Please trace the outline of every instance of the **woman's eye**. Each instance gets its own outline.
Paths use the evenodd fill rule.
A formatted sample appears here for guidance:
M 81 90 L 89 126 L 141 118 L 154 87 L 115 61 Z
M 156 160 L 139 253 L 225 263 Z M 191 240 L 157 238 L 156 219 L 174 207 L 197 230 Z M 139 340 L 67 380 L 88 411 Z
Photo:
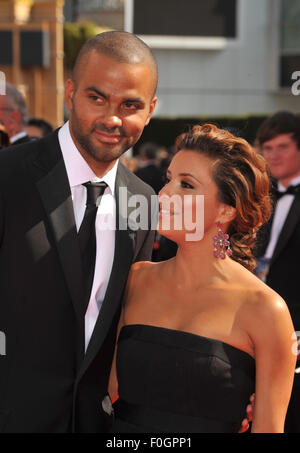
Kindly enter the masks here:
M 194 187 L 190 184 L 185 181 L 181 181 L 181 185 L 183 188 L 194 189 Z
M 171 181 L 170 180 L 167 176 L 164 176 L 164 183 L 167 184 Z

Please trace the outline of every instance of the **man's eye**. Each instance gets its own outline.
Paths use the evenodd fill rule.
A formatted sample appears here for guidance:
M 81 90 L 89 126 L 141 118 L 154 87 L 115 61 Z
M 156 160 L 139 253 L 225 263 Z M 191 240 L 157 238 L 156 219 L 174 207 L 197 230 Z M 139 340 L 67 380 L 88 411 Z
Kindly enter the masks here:
M 96 95 L 89 95 L 89 98 L 93 101 L 95 101 L 102 102 L 102 98 Z
M 183 188 L 194 189 L 194 187 L 190 184 L 185 181 L 181 181 L 181 185 Z
M 132 110 L 136 110 L 140 107 L 138 105 L 130 102 L 128 102 L 124 104 L 125 108 L 128 109 Z

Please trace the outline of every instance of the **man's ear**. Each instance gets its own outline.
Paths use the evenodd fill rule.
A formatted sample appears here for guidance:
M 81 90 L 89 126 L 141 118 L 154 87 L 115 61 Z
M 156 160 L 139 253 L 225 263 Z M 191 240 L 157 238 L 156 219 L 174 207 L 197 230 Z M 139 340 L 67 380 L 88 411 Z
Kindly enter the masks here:
M 157 97 L 155 96 L 152 101 L 150 105 L 149 113 L 147 119 L 145 123 L 145 126 L 149 124 L 151 118 L 155 108 L 157 101 Z
M 66 81 L 65 90 L 65 102 L 68 109 L 69 110 L 71 111 L 73 107 L 73 98 L 75 90 L 75 84 L 73 80 L 69 79 Z

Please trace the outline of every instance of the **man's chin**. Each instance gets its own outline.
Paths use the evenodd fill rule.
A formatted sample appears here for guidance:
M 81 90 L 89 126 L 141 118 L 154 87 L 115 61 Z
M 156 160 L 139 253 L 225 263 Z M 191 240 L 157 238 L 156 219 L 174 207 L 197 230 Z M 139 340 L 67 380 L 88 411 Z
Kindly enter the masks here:
M 87 154 L 94 159 L 99 162 L 110 162 L 118 159 L 127 149 L 124 149 L 124 147 L 116 146 L 105 146 L 97 147 L 93 147 L 86 150 Z

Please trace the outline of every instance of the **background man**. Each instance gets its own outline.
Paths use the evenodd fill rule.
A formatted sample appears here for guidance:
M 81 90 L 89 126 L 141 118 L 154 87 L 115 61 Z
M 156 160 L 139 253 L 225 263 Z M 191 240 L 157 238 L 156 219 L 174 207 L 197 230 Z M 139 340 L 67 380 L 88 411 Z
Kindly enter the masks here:
M 26 128 L 26 132 L 29 137 L 36 138 L 41 138 L 45 137 L 50 134 L 53 130 L 52 126 L 49 123 L 42 119 L 38 118 L 30 118 L 27 122 Z
M 119 196 L 119 188 L 126 188 L 127 196 L 141 194 L 148 199 L 150 225 L 150 197 L 155 192 L 118 162 L 119 157 L 136 143 L 150 119 L 156 103 L 157 67 L 150 49 L 135 36 L 124 32 L 108 32 L 96 36 L 84 45 L 76 61 L 72 79 L 67 81 L 65 100 L 70 113 L 69 121 L 59 130 L 44 138 L 18 147 L 12 152 L 3 150 L 0 156 L 0 331 L 5 333 L 7 341 L 7 355 L 0 357 L 0 432 L 104 432 L 109 428 L 111 407 L 107 394 L 107 385 L 113 353 L 122 295 L 130 267 L 134 261 L 151 259 L 154 231 L 131 228 L 119 228 L 119 221 L 128 207 L 127 201 Z M 100 226 L 109 219 L 111 228 L 104 230 Z
M 164 184 L 164 176 L 162 172 L 158 166 L 157 159 L 158 146 L 155 143 L 147 142 L 140 146 L 139 151 L 139 164 L 140 168 L 135 173 L 138 177 L 151 186 L 155 191 L 157 195 L 162 188 Z
M 258 238 L 258 245 L 256 254 L 260 259 L 261 271 L 267 284 L 282 296 L 288 305 L 296 331 L 300 331 L 300 303 L 299 280 L 300 230 L 300 118 L 293 114 L 288 112 L 280 112 L 264 121 L 256 135 L 263 154 L 268 163 L 271 175 L 274 179 L 274 213 L 268 224 L 263 227 Z M 286 432 L 300 432 L 300 376 L 296 372 L 293 391 L 286 421 Z
M 9 135 L 10 143 L 15 145 L 25 143 L 30 140 L 25 130 L 27 122 L 27 108 L 25 100 L 23 96 L 17 88 L 10 84 L 6 83 L 6 95 L 0 95 L 0 120 L 4 126 L 6 131 Z
M 9 146 L 9 138 L 7 133 L 5 129 L 3 124 L 2 124 L 0 120 L 0 149 L 4 148 L 5 147 Z

